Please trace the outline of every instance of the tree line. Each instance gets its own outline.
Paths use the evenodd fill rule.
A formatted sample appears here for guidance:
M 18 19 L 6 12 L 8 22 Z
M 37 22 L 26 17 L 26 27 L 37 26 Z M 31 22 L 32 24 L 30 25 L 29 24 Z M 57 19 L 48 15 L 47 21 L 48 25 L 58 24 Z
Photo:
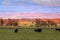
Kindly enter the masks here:
M 31 23 L 34 23 L 35 21 L 36 25 L 35 23 L 36 27 L 49 26 L 47 27 L 54 26 L 59 26 L 56 24 L 60 24 L 60 22 L 57 23 L 53 21 L 49 20 L 47 20 L 47 22 L 40 19 L 36 19 Z M 16 25 L 20 26 L 18 24 L 19 20 L 18 22 L 19 19 L 0 19 L 0 26 L 18 26 Z M 32 18 L 32 20 L 33 20 L 33 19 Z

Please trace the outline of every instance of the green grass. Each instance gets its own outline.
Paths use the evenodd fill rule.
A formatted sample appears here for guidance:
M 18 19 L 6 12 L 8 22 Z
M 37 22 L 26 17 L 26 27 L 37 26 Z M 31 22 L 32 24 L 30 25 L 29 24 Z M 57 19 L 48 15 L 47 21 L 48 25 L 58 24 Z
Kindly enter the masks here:
M 24 28 L 26 29 L 19 29 L 18 33 L 14 33 L 14 29 L 0 29 L 0 40 L 60 40 L 60 32 L 57 32 L 53 29 L 43 29 L 42 32 L 38 33 L 39 32 L 34 32 L 34 29 L 28 29 Z

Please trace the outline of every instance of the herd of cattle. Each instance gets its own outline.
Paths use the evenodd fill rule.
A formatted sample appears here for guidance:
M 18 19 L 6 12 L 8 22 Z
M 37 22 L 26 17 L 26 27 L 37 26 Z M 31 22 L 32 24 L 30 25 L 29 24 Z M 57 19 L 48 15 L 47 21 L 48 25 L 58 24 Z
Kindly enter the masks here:
M 41 28 L 37 28 L 33 30 L 36 32 L 42 32 L 42 29 Z M 17 27 L 14 31 L 14 33 L 17 33 L 18 31 Z M 57 28 L 54 30 L 60 32 L 60 28 Z

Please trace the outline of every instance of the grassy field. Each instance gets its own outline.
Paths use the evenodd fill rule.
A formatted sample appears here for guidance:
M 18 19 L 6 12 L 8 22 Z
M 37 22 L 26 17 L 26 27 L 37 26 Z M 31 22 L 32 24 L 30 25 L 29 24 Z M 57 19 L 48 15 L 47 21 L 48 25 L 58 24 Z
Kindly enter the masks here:
M 18 33 L 14 33 L 14 29 L 0 29 L 0 40 L 60 40 L 60 32 L 57 32 L 53 29 L 43 29 L 42 32 L 38 33 L 39 32 L 34 32 L 34 29 L 28 29 L 24 28 L 22 29 L 17 29 L 19 30 Z

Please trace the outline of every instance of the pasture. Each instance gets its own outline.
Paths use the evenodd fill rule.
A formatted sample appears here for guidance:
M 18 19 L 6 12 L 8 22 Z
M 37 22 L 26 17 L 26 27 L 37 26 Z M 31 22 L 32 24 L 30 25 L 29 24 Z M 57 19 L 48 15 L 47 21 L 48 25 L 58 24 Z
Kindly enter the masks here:
M 60 40 L 60 32 L 56 32 L 55 29 L 42 29 L 42 32 L 39 33 L 34 31 L 34 28 L 29 28 L 31 29 L 27 28 L 20 28 L 22 29 L 18 29 L 18 33 L 14 33 L 14 29 L 0 29 L 0 40 Z

